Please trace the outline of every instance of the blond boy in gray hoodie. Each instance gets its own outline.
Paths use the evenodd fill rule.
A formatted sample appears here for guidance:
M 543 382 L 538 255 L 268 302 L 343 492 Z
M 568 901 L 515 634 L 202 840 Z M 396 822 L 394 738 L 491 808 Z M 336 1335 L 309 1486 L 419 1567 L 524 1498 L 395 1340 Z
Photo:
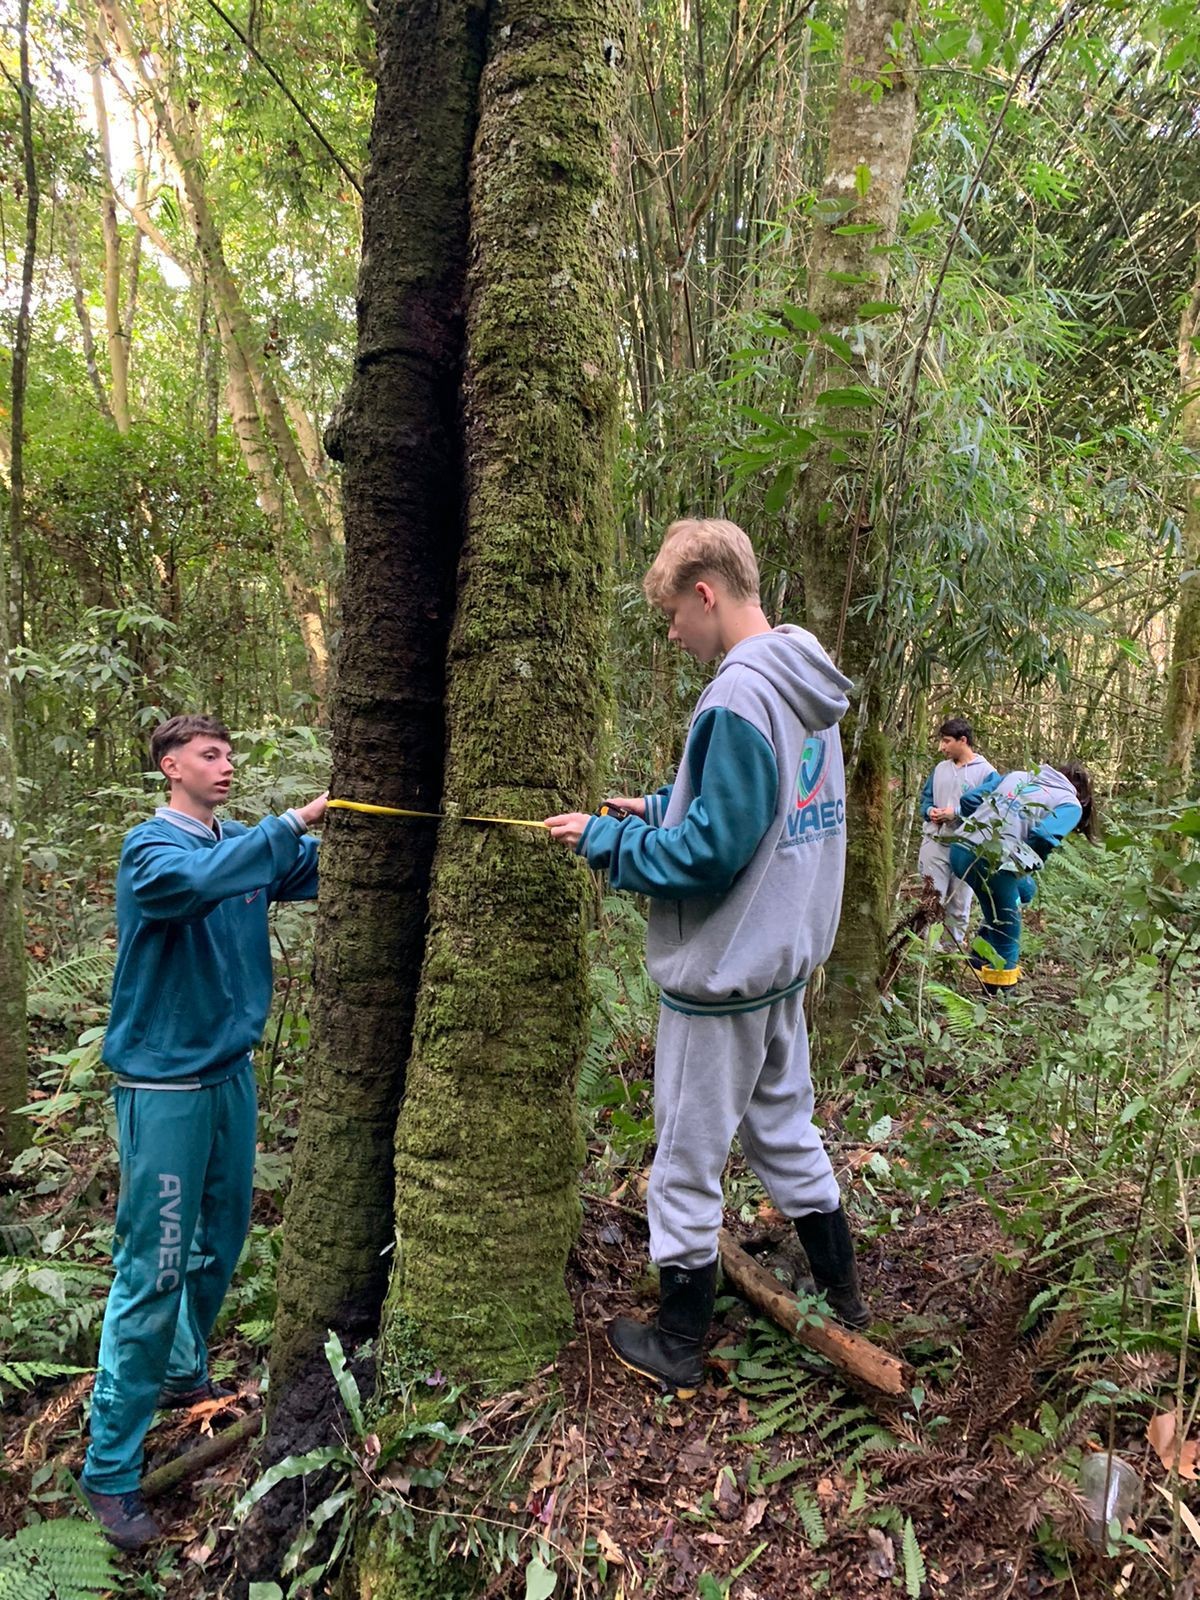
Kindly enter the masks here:
M 840 913 L 845 865 L 845 781 L 838 725 L 850 686 L 811 633 L 792 625 L 772 628 L 760 606 L 758 567 L 747 534 L 731 522 L 691 518 L 672 524 L 644 583 L 647 598 L 669 619 L 669 637 L 701 662 L 722 661 L 695 708 L 676 781 L 654 795 L 613 799 L 624 815 L 565 814 L 547 819 L 552 834 L 608 874 L 612 886 L 650 896 L 646 965 L 662 992 L 655 1065 L 656 1153 L 648 1196 L 651 1254 L 660 1267 L 660 1306 L 655 1324 L 617 1318 L 607 1334 L 623 1363 L 683 1395 L 703 1379 L 703 1340 L 713 1309 L 724 1168 L 734 1136 L 779 1209 L 794 1221 L 817 1283 L 843 1321 L 862 1327 L 870 1318 L 860 1295 L 853 1248 L 831 1163 L 812 1120 L 813 1098 L 803 1000 L 805 984 L 831 951 Z

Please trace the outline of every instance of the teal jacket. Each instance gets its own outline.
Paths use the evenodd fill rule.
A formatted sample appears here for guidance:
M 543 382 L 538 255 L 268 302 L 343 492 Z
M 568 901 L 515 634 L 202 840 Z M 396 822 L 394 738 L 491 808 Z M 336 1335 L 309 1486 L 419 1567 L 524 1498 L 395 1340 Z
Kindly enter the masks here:
M 117 878 L 116 904 L 118 952 L 103 1060 L 124 1081 L 187 1088 L 211 1085 L 232 1076 L 261 1038 L 274 989 L 267 912 L 272 901 L 316 898 L 318 847 L 294 812 L 266 818 L 254 827 L 228 821 L 213 832 L 194 820 L 163 807 L 154 817 L 131 830 L 124 842 Z

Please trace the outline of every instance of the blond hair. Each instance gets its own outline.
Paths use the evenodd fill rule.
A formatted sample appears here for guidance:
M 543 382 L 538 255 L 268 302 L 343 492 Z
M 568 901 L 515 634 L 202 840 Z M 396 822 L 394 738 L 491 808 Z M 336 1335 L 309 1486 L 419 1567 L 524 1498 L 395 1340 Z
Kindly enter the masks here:
M 643 590 L 650 604 L 660 609 L 705 577 L 715 577 L 722 581 L 733 598 L 739 601 L 758 603 L 760 582 L 758 566 L 749 537 L 738 525 L 724 519 L 689 518 L 676 521 L 669 526 L 659 551 L 643 581 Z

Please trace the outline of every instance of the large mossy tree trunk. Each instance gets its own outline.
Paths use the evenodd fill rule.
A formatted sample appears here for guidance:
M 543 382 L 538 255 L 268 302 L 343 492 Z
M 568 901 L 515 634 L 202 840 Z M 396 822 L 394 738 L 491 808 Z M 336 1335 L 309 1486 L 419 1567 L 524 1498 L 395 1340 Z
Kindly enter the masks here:
M 1163 798 L 1166 803 L 1189 794 L 1197 737 L 1200 732 L 1200 467 L 1195 468 L 1186 486 L 1186 503 L 1180 541 L 1180 593 L 1172 640 L 1172 653 L 1164 721 L 1164 759 Z M 1196 342 L 1200 332 L 1200 278 L 1199 274 L 1181 318 L 1179 345 L 1179 365 L 1182 387 L 1180 437 L 1195 460 L 1200 459 L 1200 354 Z
M 871 499 L 863 494 L 877 409 L 852 401 L 856 388 L 876 389 L 877 318 L 862 319 L 860 307 L 887 299 L 891 243 L 896 232 L 916 123 L 915 68 L 912 47 L 913 0 L 851 0 L 847 7 L 841 71 L 832 113 L 824 183 L 810 252 L 807 305 L 826 333 L 849 343 L 833 347 L 814 340 L 808 394 L 828 430 L 811 449 L 796 508 L 797 545 L 809 625 L 861 689 L 841 729 L 847 753 L 848 849 L 846 888 L 840 927 L 817 1017 L 820 1059 L 837 1063 L 853 1040 L 856 1025 L 875 1003 L 886 939 L 892 855 L 888 741 L 881 727 L 881 688 L 869 680 L 880 624 L 861 605 L 882 583 L 882 549 L 870 526 Z M 821 404 L 819 396 L 838 390 L 850 404 Z
M 593 797 L 607 712 L 606 573 L 613 546 L 612 474 L 617 402 L 615 199 L 619 118 L 626 86 L 620 0 L 498 0 L 491 10 L 472 177 L 467 368 L 464 384 L 468 524 L 449 662 L 447 801 L 465 812 L 536 818 Z M 404 1104 L 397 1131 L 396 1259 L 383 1332 L 383 1388 L 389 1384 L 389 1360 L 413 1323 L 444 1366 L 497 1380 L 526 1375 L 553 1353 L 571 1324 L 563 1267 L 580 1218 L 576 1184 L 582 1151 L 574 1093 L 589 1014 L 584 919 L 589 883 L 581 864 L 537 830 L 443 824 L 431 892 L 431 921 Z
M 364 249 L 358 288 L 358 344 L 354 377 L 328 442 L 345 466 L 346 549 L 343 632 L 333 707 L 333 794 L 416 809 L 438 810 L 443 788 L 445 664 L 463 522 L 459 420 L 468 221 L 467 184 L 485 39 L 484 0 L 391 0 L 378 15 L 380 70 L 364 205 Z M 393 1146 L 425 939 L 428 883 L 437 835 L 430 825 L 331 811 L 323 843 L 316 946 L 313 1033 L 279 1276 L 279 1312 L 271 1357 L 272 1397 L 276 1399 L 331 1327 L 351 1344 L 375 1332 L 386 1286 L 393 1213 Z

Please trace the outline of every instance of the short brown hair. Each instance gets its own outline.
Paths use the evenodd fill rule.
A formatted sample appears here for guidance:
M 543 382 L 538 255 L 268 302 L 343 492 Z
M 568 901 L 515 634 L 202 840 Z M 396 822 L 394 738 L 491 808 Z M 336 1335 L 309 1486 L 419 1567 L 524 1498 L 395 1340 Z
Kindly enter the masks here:
M 651 604 L 660 609 L 706 575 L 720 578 L 735 599 L 745 602 L 758 602 L 760 584 L 758 566 L 749 537 L 738 525 L 721 519 L 690 518 L 676 521 L 669 526 L 659 551 L 643 581 L 644 594 Z
M 161 771 L 161 761 L 171 750 L 187 743 L 197 737 L 217 738 L 228 744 L 232 743 L 229 731 L 220 721 L 210 716 L 201 714 L 181 714 L 168 719 L 155 728 L 151 737 L 151 758 L 155 772 Z

